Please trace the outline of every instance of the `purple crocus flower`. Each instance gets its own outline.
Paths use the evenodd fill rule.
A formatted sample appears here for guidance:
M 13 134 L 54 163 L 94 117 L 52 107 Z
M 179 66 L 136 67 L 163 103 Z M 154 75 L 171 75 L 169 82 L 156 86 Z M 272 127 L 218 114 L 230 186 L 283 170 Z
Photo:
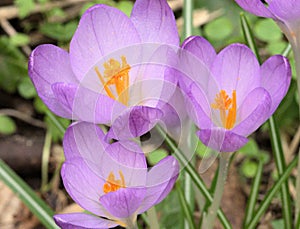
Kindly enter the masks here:
M 296 0 L 284 0 L 286 1 L 278 0 L 265 0 L 266 3 L 260 0 L 235 0 L 243 9 L 258 16 L 262 17 L 271 18 L 275 20 L 287 37 L 292 45 L 293 46 L 300 48 L 300 1 Z
M 70 195 L 79 205 L 90 213 L 79 213 L 59 214 L 54 216 L 55 221 L 61 228 L 110 228 L 119 225 L 126 227 L 130 227 L 136 223 L 137 215 L 142 213 L 165 198 L 172 188 L 177 178 L 179 171 L 179 165 L 175 158 L 168 156 L 162 160 L 148 171 L 145 156 L 138 145 L 130 141 L 118 142 L 111 144 L 107 144 L 104 140 L 104 134 L 98 126 L 91 123 L 80 122 L 72 125 L 67 129 L 63 142 L 64 149 L 66 160 L 62 168 L 61 174 L 65 188 Z
M 39 46 L 32 52 L 29 62 L 29 74 L 34 84 L 38 94 L 51 111 L 60 116 L 70 119 L 112 125 L 109 137 L 119 139 L 139 136 L 149 130 L 164 115 L 164 111 L 158 108 L 163 107 L 162 96 L 165 103 L 174 91 L 165 89 L 165 73 L 168 63 L 168 49 L 161 46 L 179 46 L 179 38 L 173 13 L 165 0 L 136 0 L 130 18 L 117 9 L 104 5 L 96 5 L 85 12 L 71 41 L 69 53 L 61 48 L 48 44 Z M 155 65 L 158 61 L 160 66 Z
M 216 150 L 223 152 L 230 152 L 235 151 L 247 143 L 247 137 L 265 122 L 274 112 L 287 92 L 291 78 L 291 72 L 289 63 L 287 59 L 280 55 L 276 55 L 269 58 L 260 66 L 253 52 L 246 46 L 242 44 L 234 44 L 230 45 L 217 54 L 211 44 L 202 37 L 193 36 L 186 39 L 182 46 L 183 49 L 180 55 L 183 72 L 185 72 L 186 77 L 180 77 L 180 85 L 185 93 L 188 104 L 187 110 L 195 123 L 200 129 L 197 134 L 201 141 L 206 145 Z

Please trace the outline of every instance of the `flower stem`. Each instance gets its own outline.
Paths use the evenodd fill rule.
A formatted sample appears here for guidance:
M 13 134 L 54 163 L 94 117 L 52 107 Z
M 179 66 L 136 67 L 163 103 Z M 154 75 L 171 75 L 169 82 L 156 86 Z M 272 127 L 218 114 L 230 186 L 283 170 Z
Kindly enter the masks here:
M 297 225 L 300 219 L 299 215 L 300 215 L 300 186 L 300 158 L 299 156 L 297 169 L 296 184 L 296 190 L 299 190 L 296 192 L 296 196 L 295 211 L 295 225 Z M 298 155 L 300 155 L 300 148 L 299 151 Z
M 232 154 L 228 153 L 221 153 L 220 155 L 219 168 L 218 176 L 216 185 L 215 190 L 214 197 L 213 201 L 203 222 L 203 228 L 205 228 L 209 229 L 213 228 L 218 209 L 219 209 L 226 181 L 228 172 L 228 168 L 230 156 Z
M 42 160 L 41 177 L 42 178 L 41 185 L 41 190 L 42 192 L 46 190 L 46 188 L 48 181 L 48 167 L 50 154 L 51 142 L 52 137 L 51 132 L 50 130 L 47 130 L 45 138 L 44 147 L 43 145 Z
M 155 207 L 156 206 L 154 206 L 150 208 L 147 212 L 150 228 L 151 229 L 157 229 L 161 228 L 159 226 L 158 218 L 157 217 L 157 213 Z
M 168 146 L 174 151 L 173 154 L 180 163 L 189 174 L 191 177 L 195 185 L 209 203 L 210 203 L 214 200 L 213 199 L 210 193 L 199 175 L 195 169 L 189 162 L 184 153 L 178 148 L 177 147 L 171 139 L 165 132 L 163 128 L 158 125 L 156 127 L 158 131 L 158 132 L 161 136 L 165 137 L 165 141 Z M 226 217 L 221 209 L 218 209 L 217 214 L 220 221 L 225 229 L 231 229 L 232 227 L 230 223 Z

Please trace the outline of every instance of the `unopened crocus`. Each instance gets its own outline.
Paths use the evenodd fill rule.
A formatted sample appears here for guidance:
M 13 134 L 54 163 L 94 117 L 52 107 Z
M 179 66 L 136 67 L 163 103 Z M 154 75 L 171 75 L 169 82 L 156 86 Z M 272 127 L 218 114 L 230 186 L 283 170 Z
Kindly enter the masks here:
M 246 46 L 242 44 L 232 44 L 225 48 L 217 54 L 211 44 L 202 37 L 194 36 L 185 40 L 182 46 L 181 61 L 186 72 L 184 77 L 180 77 L 180 85 L 186 96 L 188 107 L 187 109 L 193 120 L 200 129 L 197 134 L 202 142 L 215 150 L 222 152 L 230 152 L 235 151 L 247 143 L 247 136 L 260 127 L 274 112 L 287 92 L 291 78 L 291 72 L 289 63 L 287 59 L 280 55 L 276 55 L 269 58 L 260 66 L 253 52 Z
M 117 9 L 106 5 L 96 5 L 85 12 L 71 41 L 69 52 L 50 44 L 38 46 L 31 54 L 29 62 L 29 74 L 39 95 L 46 105 L 57 115 L 70 119 L 112 125 L 109 137 L 119 139 L 139 136 L 147 131 L 164 115 L 164 111 L 159 109 L 168 99 L 172 94 L 172 90 L 165 90 L 165 76 L 166 66 L 168 61 L 166 48 L 159 48 L 165 45 L 177 47 L 179 43 L 179 38 L 173 13 L 166 0 L 136 0 L 130 18 Z
M 85 212 L 64 214 L 59 214 L 54 216 L 55 222 L 62 228 L 110 228 L 119 225 L 130 228 L 135 228 L 137 215 L 142 213 L 165 198 L 171 190 L 177 178 L 179 171 L 179 165 L 175 158 L 168 156 L 163 159 L 148 171 L 145 156 L 138 145 L 135 143 L 127 141 L 108 144 L 104 141 L 104 134 L 98 126 L 90 123 L 80 122 L 72 125 L 68 128 L 64 138 L 63 143 L 66 160 L 62 168 L 61 174 L 65 188 L 74 201 L 89 213 Z

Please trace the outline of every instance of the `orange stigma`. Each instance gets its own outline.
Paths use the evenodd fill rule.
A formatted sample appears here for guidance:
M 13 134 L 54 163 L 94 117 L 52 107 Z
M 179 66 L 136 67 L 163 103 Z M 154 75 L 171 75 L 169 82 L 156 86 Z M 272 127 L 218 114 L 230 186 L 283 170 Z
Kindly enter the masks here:
M 215 103 L 211 104 L 211 107 L 220 111 L 220 116 L 223 127 L 227 129 L 232 129 L 236 121 L 236 109 L 237 111 L 236 104 L 236 90 L 233 90 L 232 94 L 232 98 L 230 98 L 227 94 L 225 90 L 221 90 L 216 96 L 215 99 Z
M 104 68 L 104 76 L 102 76 L 98 68 L 99 67 L 95 67 L 95 70 L 98 77 L 106 92 L 109 97 L 115 100 L 117 99 L 120 102 L 127 106 L 128 105 L 129 95 L 128 91 L 129 81 L 129 72 L 131 68 L 129 64 L 128 64 L 125 56 L 121 56 L 122 65 L 119 61 L 118 61 L 112 58 L 103 64 Z M 111 85 L 115 85 L 115 89 L 117 94 L 117 96 L 115 96 L 110 87 Z
M 109 176 L 107 177 L 106 182 L 103 186 L 103 192 L 106 194 L 110 192 L 112 192 L 116 191 L 121 188 L 124 188 L 125 186 L 125 181 L 124 176 L 122 172 L 123 171 L 119 171 L 120 179 L 116 180 L 113 172 L 110 172 Z

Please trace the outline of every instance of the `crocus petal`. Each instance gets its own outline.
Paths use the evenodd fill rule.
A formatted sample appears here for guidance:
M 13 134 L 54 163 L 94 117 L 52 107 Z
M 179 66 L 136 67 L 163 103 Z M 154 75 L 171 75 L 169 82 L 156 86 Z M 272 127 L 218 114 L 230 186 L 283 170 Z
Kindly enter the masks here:
M 75 228 L 79 229 L 84 228 L 89 228 L 100 229 L 111 228 L 119 225 L 113 221 L 94 216 L 90 214 L 80 213 L 70 213 L 68 214 L 57 214 L 53 217 L 57 225 L 64 229 L 71 229 Z
M 136 212 L 138 208 L 143 200 L 145 196 L 146 190 L 146 188 L 122 188 L 118 190 L 117 191 L 108 193 L 105 195 L 101 196 L 100 200 L 101 204 L 105 207 L 108 212 L 115 217 L 120 218 L 127 218 L 129 217 Z
M 149 131 L 160 119 L 163 115 L 163 112 L 156 108 L 149 107 L 143 106 L 136 106 L 128 109 L 115 120 L 112 125 L 107 135 L 107 139 L 113 139 L 124 140 L 137 137 L 142 135 Z
M 139 214 L 142 213 L 148 209 L 162 201 L 170 192 L 178 176 L 179 172 L 179 165 L 176 159 L 171 156 L 169 156 L 163 159 L 152 168 L 150 170 L 147 177 L 147 193 L 145 198 L 143 202 L 138 211 Z
M 175 18 L 172 10 L 168 5 L 167 1 L 163 0 L 154 0 L 150 1 L 146 0 L 137 0 L 134 5 L 131 15 L 131 19 L 138 31 L 141 37 L 143 42 L 164 43 L 172 45 L 179 45 L 179 38 L 177 30 Z
M 215 50 L 213 46 L 204 38 L 199 36 L 190 36 L 183 42 L 182 47 L 185 51 L 186 50 L 194 55 L 205 64 L 209 67 L 213 62 L 217 55 Z
M 126 187 L 130 187 L 145 186 L 147 173 L 147 165 L 145 156 L 140 147 L 136 143 L 128 141 L 123 141 L 119 142 L 116 142 L 108 146 L 105 150 L 107 153 L 101 156 L 102 163 L 99 167 L 100 172 L 99 173 L 108 175 L 112 171 L 116 176 L 120 176 L 119 175 L 120 170 L 124 176 Z
M 265 61 L 261 68 L 262 83 L 262 87 L 263 87 L 267 90 L 271 97 L 272 101 L 272 103 L 269 115 L 274 114 L 273 113 L 276 109 L 287 92 L 290 84 L 291 78 L 291 69 L 288 61 L 285 57 L 278 55 L 270 57 L 267 61 Z
M 140 38 L 136 29 L 130 19 L 122 12 L 114 8 L 104 5 L 95 5 L 95 6 L 86 11 L 86 12 L 81 19 L 78 27 L 72 39 L 70 46 L 70 59 L 72 68 L 78 79 L 82 79 L 89 70 L 102 58 L 108 54 L 126 46 L 140 42 Z
M 189 114 L 191 118 L 199 128 L 204 129 L 210 128 L 214 125 L 213 124 L 210 118 L 211 114 L 211 111 L 209 103 L 207 100 L 207 96 L 203 91 L 202 89 L 197 86 L 197 84 L 193 83 L 191 85 L 189 90 L 185 96 L 186 96 L 187 111 Z
M 101 156 L 104 152 L 105 148 L 109 145 L 104 141 L 104 134 L 102 130 L 98 126 L 91 123 L 80 122 L 78 123 L 73 123 L 66 131 L 63 141 L 64 152 L 66 160 L 68 160 L 79 157 L 83 158 L 85 160 L 98 164 L 102 161 L 100 161 Z
M 73 159 L 68 161 L 64 163 L 62 167 L 61 174 L 65 188 L 74 201 L 80 205 L 83 208 L 99 216 L 107 217 L 108 215 L 107 211 L 103 207 L 100 203 L 99 199 L 103 192 L 103 187 L 105 180 L 101 177 L 95 174 L 81 158 Z
M 263 88 L 256 88 L 246 97 L 242 104 L 237 112 L 240 119 L 240 123 L 233 128 L 232 131 L 237 134 L 244 136 L 248 136 L 263 124 L 267 119 L 270 115 L 270 111 L 272 100 L 268 92 Z
M 286 1 L 276 0 L 269 1 L 271 0 L 267 0 L 267 1 L 269 5 L 269 10 L 279 18 L 282 20 L 287 21 L 299 20 L 300 12 L 300 2 L 297 0 L 290 0 Z
M 207 146 L 217 151 L 222 152 L 232 152 L 236 151 L 240 148 L 247 143 L 248 139 L 245 137 L 237 134 L 231 131 L 226 130 L 222 128 L 216 128 L 212 129 L 203 129 L 198 131 L 197 134 L 200 140 Z
M 71 115 L 70 111 L 66 107 L 59 103 L 57 99 L 54 95 L 51 87 L 54 83 L 58 82 L 71 83 L 77 83 L 76 78 L 71 69 L 69 61 L 69 54 L 64 50 L 53 45 L 40 45 L 30 54 L 28 69 L 29 67 L 29 75 L 36 89 L 39 96 L 50 109 L 52 111 L 56 114 L 63 117 L 71 119 Z
M 218 83 L 220 88 L 211 88 L 209 89 L 216 92 L 214 96 L 219 93 L 220 90 L 225 90 L 227 94 L 231 95 L 234 89 L 237 93 L 237 106 L 239 106 L 244 99 L 247 94 L 255 88 L 260 86 L 260 67 L 258 62 L 255 56 L 251 50 L 247 46 L 240 44 L 234 44 L 227 47 L 220 52 L 214 62 L 212 68 L 212 72 L 214 77 Z
M 78 85 L 70 83 L 66 83 L 58 82 L 51 85 L 51 88 L 53 92 L 53 94 L 56 98 L 57 102 L 67 110 L 68 110 L 71 115 L 72 113 L 72 118 L 73 120 L 77 120 L 79 118 L 76 118 L 72 110 L 73 110 L 73 106 L 74 100 L 76 93 Z
M 249 12 L 258 16 L 272 18 L 276 18 L 264 4 L 261 0 L 235 0 L 240 6 L 241 7 L 245 10 Z M 286 2 L 285 0 L 284 2 Z

